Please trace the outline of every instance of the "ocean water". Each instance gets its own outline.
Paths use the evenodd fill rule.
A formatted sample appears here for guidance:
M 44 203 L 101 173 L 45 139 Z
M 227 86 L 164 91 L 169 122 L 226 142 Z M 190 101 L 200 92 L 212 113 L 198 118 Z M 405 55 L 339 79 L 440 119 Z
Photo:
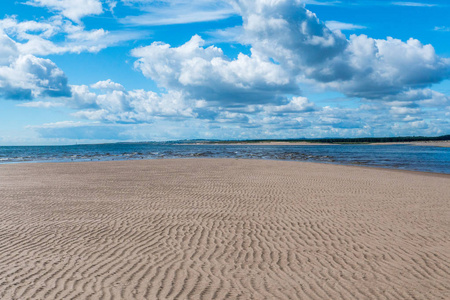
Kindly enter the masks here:
M 95 161 L 182 158 L 235 158 L 303 161 L 349 165 L 356 165 L 418 171 L 431 172 L 450 174 L 450 148 L 426 146 L 396 145 L 289 145 L 285 146 L 273 145 L 228 145 L 224 144 L 216 145 L 211 144 L 205 145 L 190 145 L 159 143 L 132 143 L 128 144 L 109 144 L 87 145 L 57 146 L 0 146 L 0 163 L 47 162 Z

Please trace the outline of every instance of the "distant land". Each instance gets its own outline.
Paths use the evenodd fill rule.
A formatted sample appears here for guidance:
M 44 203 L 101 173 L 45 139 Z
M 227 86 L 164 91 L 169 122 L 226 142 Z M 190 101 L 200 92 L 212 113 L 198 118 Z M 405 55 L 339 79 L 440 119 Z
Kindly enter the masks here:
M 326 138 L 308 139 L 304 138 L 286 139 L 257 139 L 235 140 L 209 140 L 203 139 L 174 141 L 169 143 L 198 144 L 255 144 L 278 143 L 301 143 L 324 144 L 363 144 L 396 143 L 423 142 L 433 142 L 450 141 L 450 135 L 445 135 L 434 137 L 424 136 L 414 136 L 392 137 L 374 137 L 352 138 Z
M 351 138 L 319 138 L 315 139 L 311 138 L 273 139 L 254 139 L 232 140 L 206 139 L 192 139 L 169 141 L 162 142 L 158 141 L 130 142 L 119 142 L 115 144 L 273 144 L 277 143 L 290 144 L 298 143 L 317 144 L 389 144 L 393 143 L 436 142 L 450 142 L 450 135 L 443 135 L 441 136 L 413 136 L 391 137 L 373 137 Z

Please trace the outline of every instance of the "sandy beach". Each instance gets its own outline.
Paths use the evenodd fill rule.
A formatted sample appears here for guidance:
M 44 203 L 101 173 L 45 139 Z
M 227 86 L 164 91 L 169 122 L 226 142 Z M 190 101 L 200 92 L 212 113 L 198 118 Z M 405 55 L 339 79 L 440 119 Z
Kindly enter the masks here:
M 218 159 L 161 160 L 0 165 L 0 299 L 450 299 L 450 175 L 285 161 Z

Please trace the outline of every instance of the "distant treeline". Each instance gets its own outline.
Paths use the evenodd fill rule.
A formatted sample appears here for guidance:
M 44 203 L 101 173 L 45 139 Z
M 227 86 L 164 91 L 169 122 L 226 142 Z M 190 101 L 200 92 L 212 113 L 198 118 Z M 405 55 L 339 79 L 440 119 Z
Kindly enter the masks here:
M 321 143 L 335 143 L 339 144 L 346 143 L 384 143 L 407 142 L 430 141 L 445 141 L 450 140 L 450 135 L 446 135 L 442 136 L 434 137 L 418 136 L 396 137 L 376 137 L 354 138 L 331 138 L 309 139 L 270 139 L 248 140 L 222 141 L 218 143 L 253 143 L 276 142 L 298 142 Z M 212 143 L 216 143 L 219 141 L 210 141 L 208 141 Z

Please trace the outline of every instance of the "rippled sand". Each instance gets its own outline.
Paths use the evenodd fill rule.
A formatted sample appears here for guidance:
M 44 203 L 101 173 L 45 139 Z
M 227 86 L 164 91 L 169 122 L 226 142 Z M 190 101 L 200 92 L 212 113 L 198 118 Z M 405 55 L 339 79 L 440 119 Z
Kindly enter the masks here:
M 0 299 L 450 299 L 450 176 L 309 163 L 251 160 L 212 159 L 0 165 Z

